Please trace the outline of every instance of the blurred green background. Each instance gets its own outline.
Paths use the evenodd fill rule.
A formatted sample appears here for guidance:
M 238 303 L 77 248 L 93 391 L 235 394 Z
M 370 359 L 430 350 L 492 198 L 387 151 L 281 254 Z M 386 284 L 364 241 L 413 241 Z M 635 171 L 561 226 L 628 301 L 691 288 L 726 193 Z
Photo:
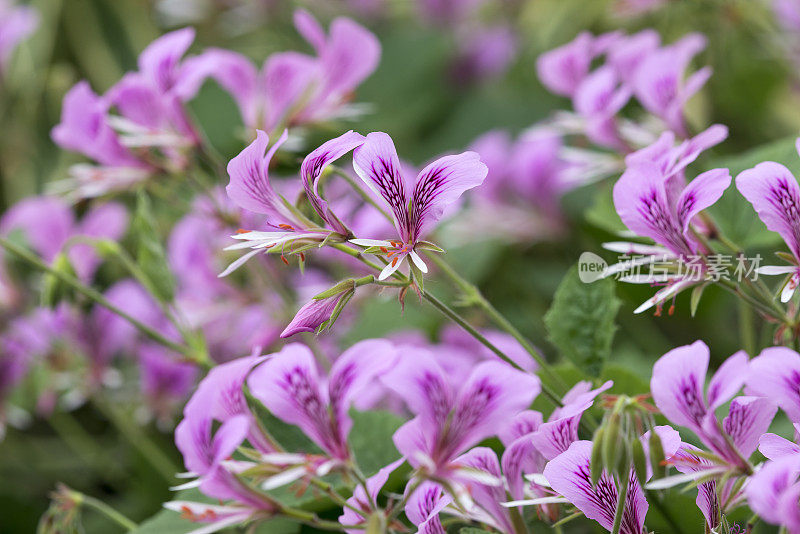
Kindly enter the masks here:
M 387 0 L 385 13 L 378 18 L 358 19 L 377 34 L 383 47 L 381 65 L 358 91 L 357 101 L 371 103 L 375 110 L 352 126 L 360 132 L 382 130 L 391 134 L 402 157 L 419 164 L 445 151 L 463 149 L 480 134 L 495 127 L 517 132 L 571 104 L 546 92 L 535 77 L 535 58 L 542 52 L 571 40 L 580 31 L 637 30 L 653 26 L 668 43 L 693 30 L 706 34 L 710 45 L 695 63 L 712 66 L 715 72 L 706 88 L 689 105 L 689 124 L 696 132 L 717 121 L 730 127 L 730 137 L 696 167 L 731 166 L 732 174 L 768 157 L 800 170 L 792 142 L 800 129 L 800 97 L 795 66 L 785 57 L 781 34 L 767 4 L 754 0 L 672 0 L 656 12 L 628 19 L 615 14 L 611 0 L 505 0 L 487 3 L 480 16 L 513 20 L 519 39 L 519 53 L 506 75 L 465 85 L 455 83 L 450 65 L 456 49 L 452 33 L 419 22 L 411 0 Z M 153 39 L 172 27 L 154 2 L 143 0 L 42 0 L 30 2 L 41 12 L 40 28 L 16 53 L 0 99 L 0 211 L 20 198 L 41 192 L 47 182 L 64 177 L 67 167 L 81 158 L 56 149 L 48 133 L 58 121 L 63 94 L 78 80 L 87 79 L 98 93 L 107 89 L 136 64 L 137 54 Z M 33 532 L 57 480 L 104 499 L 137 521 L 153 514 L 170 495 L 165 482 L 144 458 L 147 452 L 131 446 L 107 421 L 109 416 L 88 404 L 73 415 L 85 428 L 72 428 L 73 418 L 38 421 L 24 433 L 11 431 L 0 445 L 0 533 Z M 482 286 L 487 297 L 547 353 L 553 353 L 545 338 L 543 318 L 558 283 L 583 249 L 601 253 L 600 243 L 612 238 L 608 207 L 611 181 L 576 190 L 564 200 L 572 231 L 562 240 L 510 247 L 488 244 L 451 251 L 451 260 Z M 740 311 L 731 297 L 712 287 L 706 293 L 694 320 L 689 316 L 689 294 L 680 296 L 675 316 L 634 317 L 631 312 L 653 292 L 651 288 L 618 284 L 617 293 L 623 302 L 611 362 L 630 393 L 644 392 L 653 360 L 670 348 L 702 338 L 712 347 L 712 357 L 718 362 L 741 347 Z M 343 1 L 274 2 L 246 24 L 231 17 L 230 10 L 214 8 L 194 24 L 199 33 L 192 52 L 210 46 L 236 49 L 260 63 L 271 52 L 290 49 L 309 51 L 290 23 L 293 9 L 304 6 L 323 21 L 349 10 Z M 243 148 L 238 114 L 231 99 L 210 81 L 191 105 L 199 123 L 219 151 L 228 158 Z M 349 340 L 416 327 L 434 335 L 441 324 L 439 317 L 411 300 L 400 322 L 395 301 L 369 302 Z M 713 212 L 720 224 L 753 251 L 768 251 L 779 242 L 765 232 L 732 188 Z M 181 465 L 168 435 L 153 428 L 130 428 L 131 433 L 144 432 L 165 448 L 175 466 Z M 106 532 L 110 525 L 88 513 L 85 522 L 87 532 Z M 760 326 L 755 333 L 760 347 L 770 344 L 771 329 Z M 693 505 L 685 507 L 695 525 L 699 516 Z M 440 293 L 447 290 L 444 283 L 431 282 Z

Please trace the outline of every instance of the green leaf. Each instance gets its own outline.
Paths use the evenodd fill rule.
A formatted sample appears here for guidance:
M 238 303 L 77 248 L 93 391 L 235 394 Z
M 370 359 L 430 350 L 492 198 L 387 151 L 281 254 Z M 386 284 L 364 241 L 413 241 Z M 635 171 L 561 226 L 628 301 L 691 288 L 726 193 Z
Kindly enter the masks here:
M 459 530 L 459 534 L 490 534 L 490 531 L 475 527 L 466 527 Z
M 581 370 L 591 376 L 599 376 L 609 355 L 616 327 L 614 321 L 621 302 L 614 293 L 614 283 L 610 280 L 600 280 L 590 283 L 582 283 L 578 275 L 578 267 L 575 266 L 569 270 L 556 291 L 553 303 L 544 318 L 550 340 L 562 354 Z
M 375 411 L 361 412 L 351 409 L 350 414 L 353 421 L 353 426 L 349 436 L 349 442 L 357 464 L 366 475 L 370 476 L 386 465 L 398 459 L 401 455 L 395 448 L 392 437 L 396 430 L 403 424 L 404 420 L 396 415 L 386 411 Z
M 150 282 L 156 298 L 164 302 L 171 302 L 174 294 L 175 282 L 173 275 L 168 266 L 163 246 L 160 240 L 149 198 L 144 191 L 140 190 L 137 195 L 137 201 L 136 208 L 131 226 L 131 233 L 136 243 L 136 263 Z

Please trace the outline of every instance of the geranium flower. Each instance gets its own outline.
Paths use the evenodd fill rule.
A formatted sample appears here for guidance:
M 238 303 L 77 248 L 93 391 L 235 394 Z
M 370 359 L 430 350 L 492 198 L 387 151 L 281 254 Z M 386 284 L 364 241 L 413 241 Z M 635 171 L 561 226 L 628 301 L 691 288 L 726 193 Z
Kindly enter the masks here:
M 427 272 L 427 267 L 415 248 L 424 243 L 422 239 L 442 216 L 446 208 L 458 199 L 464 191 L 480 185 L 486 176 L 488 171 L 476 152 L 466 152 L 461 154 L 442 157 L 430 164 L 421 171 L 413 182 L 402 175 L 399 159 L 391 138 L 381 131 L 368 134 L 364 142 L 354 150 L 353 164 L 358 175 L 370 188 L 384 200 L 390 209 L 400 240 L 353 239 L 352 243 L 367 247 L 379 247 L 390 260 L 379 276 L 379 280 L 384 280 L 393 274 L 407 257 L 423 273 Z

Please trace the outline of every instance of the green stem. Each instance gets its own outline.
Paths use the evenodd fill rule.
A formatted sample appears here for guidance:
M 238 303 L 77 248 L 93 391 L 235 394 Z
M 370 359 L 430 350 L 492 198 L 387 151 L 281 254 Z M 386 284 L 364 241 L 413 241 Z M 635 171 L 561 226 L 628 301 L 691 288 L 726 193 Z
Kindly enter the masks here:
M 84 505 L 100 513 L 110 520 L 122 527 L 127 531 L 132 531 L 138 528 L 138 525 L 124 515 L 105 503 L 93 497 L 84 494 L 75 490 L 69 490 L 71 498 L 80 505 Z
M 756 341 L 755 328 L 753 322 L 753 313 L 750 307 L 743 302 L 740 301 L 738 305 L 739 317 L 740 338 L 742 347 L 752 358 L 756 355 Z
M 629 474 L 626 469 L 621 477 L 618 497 L 613 526 L 611 534 L 619 534 L 621 522 L 623 516 L 630 478 Z
M 446 262 L 440 257 L 434 254 L 427 255 L 452 282 L 464 292 L 467 302 L 476 305 L 484 311 L 496 325 L 516 339 L 536 362 L 540 368 L 557 387 L 564 388 L 564 384 L 560 377 L 550 369 L 549 365 L 542 354 L 519 331 L 513 324 L 509 321 L 483 296 L 478 287 L 465 279 Z
M 56 270 L 51 267 L 34 254 L 4 237 L 0 237 L 0 246 L 39 269 L 57 278 L 91 300 L 115 313 L 130 323 L 143 334 L 152 340 L 174 351 L 184 355 L 191 361 L 203 365 L 207 364 L 207 359 L 196 354 L 194 350 L 186 346 L 171 341 L 158 332 L 128 314 L 113 304 L 100 292 L 84 284 L 76 278 L 64 272 Z
M 429 292 L 425 290 L 421 295 L 439 311 L 444 315 L 460 326 L 473 337 L 507 363 L 517 369 L 522 369 L 517 363 L 492 343 L 460 315 Z M 373 262 L 365 258 L 362 253 L 343 244 L 333 244 L 332 246 L 337 249 L 360 260 L 365 264 L 376 270 L 380 271 L 381 267 Z M 542 386 L 542 391 L 555 406 L 559 407 L 563 406 L 559 396 L 548 385 L 543 383 Z M 394 277 L 407 284 L 410 283 L 407 277 L 399 273 L 395 272 Z
M 293 508 L 283 507 L 280 511 L 280 515 L 293 519 L 313 527 L 329 530 L 344 531 L 343 525 L 337 522 L 321 519 L 315 513 Z M 346 527 L 349 529 L 365 529 L 367 526 L 363 525 L 354 525 Z

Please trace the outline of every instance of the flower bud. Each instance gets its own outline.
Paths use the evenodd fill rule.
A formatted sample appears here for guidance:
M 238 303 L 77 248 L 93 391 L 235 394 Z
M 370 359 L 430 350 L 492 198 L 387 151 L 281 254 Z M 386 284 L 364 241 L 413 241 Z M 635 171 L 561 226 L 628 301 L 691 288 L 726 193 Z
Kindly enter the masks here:
M 653 473 L 653 479 L 663 478 L 667 472 L 667 468 L 664 464 L 665 460 L 665 456 L 661 439 L 656 432 L 651 432 L 649 440 L 649 453 L 650 461 Z

